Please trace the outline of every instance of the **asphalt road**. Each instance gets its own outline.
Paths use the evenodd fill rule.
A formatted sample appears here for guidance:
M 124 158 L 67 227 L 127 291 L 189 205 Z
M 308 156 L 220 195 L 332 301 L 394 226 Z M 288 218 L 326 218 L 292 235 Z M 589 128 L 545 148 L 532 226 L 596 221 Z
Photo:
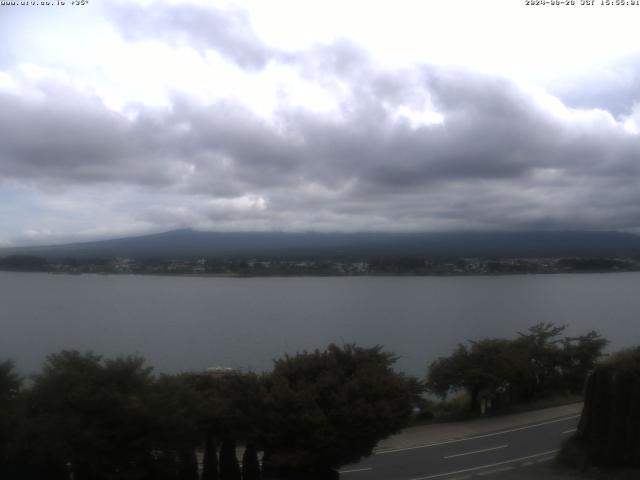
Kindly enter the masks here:
M 357 464 L 341 469 L 341 480 L 461 480 L 477 478 L 518 478 L 517 470 L 551 461 L 564 438 L 574 432 L 580 415 L 571 415 L 482 434 L 429 444 L 381 451 Z

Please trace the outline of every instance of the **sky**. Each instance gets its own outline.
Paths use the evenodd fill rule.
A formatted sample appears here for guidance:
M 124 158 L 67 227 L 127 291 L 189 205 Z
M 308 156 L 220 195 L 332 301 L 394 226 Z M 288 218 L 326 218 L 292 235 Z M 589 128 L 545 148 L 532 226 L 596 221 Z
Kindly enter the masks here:
M 55 1 L 0 6 L 0 246 L 47 244 L 126 236 L 184 228 L 223 231 L 334 231 L 605 230 L 640 232 L 640 50 L 637 33 L 640 5 L 580 5 L 527 5 L 525 0 L 324 0 L 152 1 L 90 0 L 81 5 Z

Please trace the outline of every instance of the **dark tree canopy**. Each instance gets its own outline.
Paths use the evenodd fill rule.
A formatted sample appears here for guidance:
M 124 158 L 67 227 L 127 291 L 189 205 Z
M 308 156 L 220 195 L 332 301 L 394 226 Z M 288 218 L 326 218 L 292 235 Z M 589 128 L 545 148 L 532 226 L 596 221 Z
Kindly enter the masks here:
M 584 407 L 577 432 L 571 442 L 584 452 L 586 462 L 591 465 L 617 467 L 629 467 L 640 468 L 640 385 L 640 346 L 620 352 L 601 365 L 597 366 L 587 381 Z
M 538 323 L 514 339 L 486 339 L 469 342 L 469 346 L 460 344 L 449 357 L 440 357 L 430 365 L 427 377 L 427 387 L 433 393 L 445 398 L 451 391 L 466 390 L 470 397 L 470 409 L 475 412 L 480 411 L 481 400 L 489 400 L 498 406 L 519 401 L 525 401 L 555 393 L 577 393 L 581 391 L 588 372 L 593 369 L 605 346 L 607 341 L 594 331 L 579 337 L 560 337 L 567 327 L 551 323 Z
M 243 455 L 242 464 L 242 480 L 260 480 L 260 466 L 258 458 L 257 450 L 255 444 L 249 443 L 246 447 L 245 451 Z
M 19 393 L 22 383 L 22 379 L 15 371 L 15 366 L 12 360 L 8 360 L 0 363 L 0 409 L 4 410 L 8 406 L 15 401 Z
M 378 441 L 398 431 L 406 425 L 410 417 L 415 384 L 390 368 L 396 359 L 393 354 L 384 352 L 381 347 L 361 348 L 351 345 L 339 346 L 331 345 L 324 351 L 304 352 L 277 360 L 272 373 L 266 378 L 268 428 L 263 437 L 266 454 L 272 467 L 286 466 L 290 470 L 308 470 L 334 468 L 357 461 L 370 453 Z
M 231 436 L 226 436 L 222 442 L 220 453 L 220 480 L 241 480 L 241 471 L 238 460 L 236 456 L 236 443 Z
M 45 452 L 48 458 L 38 460 L 57 465 L 71 463 L 77 480 L 85 478 L 100 478 L 100 472 L 135 470 L 142 468 L 147 456 L 147 435 L 150 430 L 152 419 L 148 412 L 151 369 L 144 365 L 144 360 L 138 357 L 128 357 L 103 361 L 101 357 L 91 353 L 83 354 L 73 351 L 64 351 L 48 357 L 41 375 L 36 377 L 28 399 L 30 406 L 30 423 L 37 428 L 33 431 L 36 452 Z
M 185 375 L 185 381 L 189 384 L 189 388 L 197 394 L 203 403 L 200 422 L 203 427 L 220 442 L 226 438 L 232 436 L 254 440 L 258 435 L 258 430 L 263 414 L 265 396 L 260 378 L 255 373 L 244 373 L 233 371 L 228 373 L 218 374 L 191 374 Z
M 0 269 L 4 269 L 14 271 L 29 271 L 33 272 L 40 271 L 46 271 L 49 269 L 49 265 L 46 259 L 41 257 L 30 255 L 10 255 L 0 259 Z
M 576 391 L 582 388 L 588 373 L 595 368 L 596 364 L 608 342 L 595 331 L 591 331 L 585 335 L 574 337 L 568 337 L 563 340 L 563 357 L 561 363 L 565 369 L 565 374 L 563 379 L 572 391 Z
M 17 374 L 14 369 L 14 363 L 8 360 L 0 363 L 0 478 L 3 478 L 3 474 L 4 466 L 7 464 L 10 451 L 13 447 L 14 439 L 17 433 L 18 398 L 22 383 L 22 379 Z
M 203 464 L 201 480 L 219 480 L 218 463 L 218 459 L 216 450 L 216 446 L 213 435 L 210 433 L 205 433 L 205 440 L 203 458 Z
M 178 453 L 189 447 L 194 447 L 201 442 L 202 419 L 205 414 L 206 407 L 203 399 L 191 386 L 188 376 L 181 373 L 181 375 L 161 375 L 152 385 L 149 400 L 148 409 L 154 418 L 152 429 L 153 447 L 158 450 L 169 450 Z
M 41 372 L 27 389 L 21 390 L 21 381 L 10 362 L 0 363 L 0 471 L 0 477 L 18 480 L 66 480 L 72 475 L 75 480 L 107 480 L 115 478 L 134 480 L 197 480 L 199 476 L 196 451 L 205 448 L 203 479 L 257 479 L 261 475 L 257 452 L 263 450 L 265 468 L 289 478 L 292 472 L 324 478 L 338 475 L 332 469 L 367 456 L 379 440 L 401 429 L 409 420 L 421 383 L 392 371 L 395 356 L 379 347 L 369 348 L 330 345 L 327 350 L 288 356 L 276 361 L 272 373 L 261 376 L 238 372 L 209 372 L 154 376 L 142 358 L 135 356 L 107 359 L 90 352 L 64 351 L 48 357 Z M 236 454 L 236 443 L 246 447 L 241 471 Z M 221 444 L 219 459 L 216 453 L 216 443 Z
M 470 407 L 472 411 L 480 411 L 480 398 L 495 398 L 499 393 L 510 397 L 518 375 L 518 366 L 522 364 L 523 360 L 512 342 L 502 339 L 486 339 L 478 341 L 471 342 L 470 346 L 459 345 L 452 355 L 434 361 L 430 366 L 428 378 L 428 387 L 435 394 L 445 397 L 451 390 L 463 389 L 470 393 Z

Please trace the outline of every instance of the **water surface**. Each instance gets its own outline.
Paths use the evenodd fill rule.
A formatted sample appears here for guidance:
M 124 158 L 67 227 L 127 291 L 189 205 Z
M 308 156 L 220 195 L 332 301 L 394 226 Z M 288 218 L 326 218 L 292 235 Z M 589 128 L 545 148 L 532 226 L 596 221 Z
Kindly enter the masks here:
M 91 350 L 108 356 L 142 353 L 158 371 L 173 372 L 202 369 L 218 365 L 261 371 L 269 369 L 274 358 L 301 350 L 325 347 L 329 342 L 353 342 L 365 346 L 381 344 L 401 357 L 397 363 L 398 370 L 422 376 L 431 360 L 449 353 L 458 342 L 492 336 L 512 336 L 540 320 L 570 324 L 568 334 L 579 334 L 595 329 L 610 340 L 612 349 L 639 343 L 640 273 L 532 275 L 468 277 L 208 278 L 116 275 L 61 275 L 0 272 L 0 360 L 13 357 L 22 373 L 37 372 L 47 354 L 64 349 Z

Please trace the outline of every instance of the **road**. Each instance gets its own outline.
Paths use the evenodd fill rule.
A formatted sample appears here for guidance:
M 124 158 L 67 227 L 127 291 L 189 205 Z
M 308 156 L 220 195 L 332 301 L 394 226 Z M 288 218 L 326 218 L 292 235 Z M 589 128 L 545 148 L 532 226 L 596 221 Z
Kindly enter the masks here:
M 341 469 L 341 480 L 462 480 L 478 478 L 518 478 L 516 470 L 551 461 L 564 438 L 574 432 L 580 415 L 572 414 L 537 422 L 484 433 L 462 438 L 406 447 L 378 451 L 372 456 L 357 464 Z

